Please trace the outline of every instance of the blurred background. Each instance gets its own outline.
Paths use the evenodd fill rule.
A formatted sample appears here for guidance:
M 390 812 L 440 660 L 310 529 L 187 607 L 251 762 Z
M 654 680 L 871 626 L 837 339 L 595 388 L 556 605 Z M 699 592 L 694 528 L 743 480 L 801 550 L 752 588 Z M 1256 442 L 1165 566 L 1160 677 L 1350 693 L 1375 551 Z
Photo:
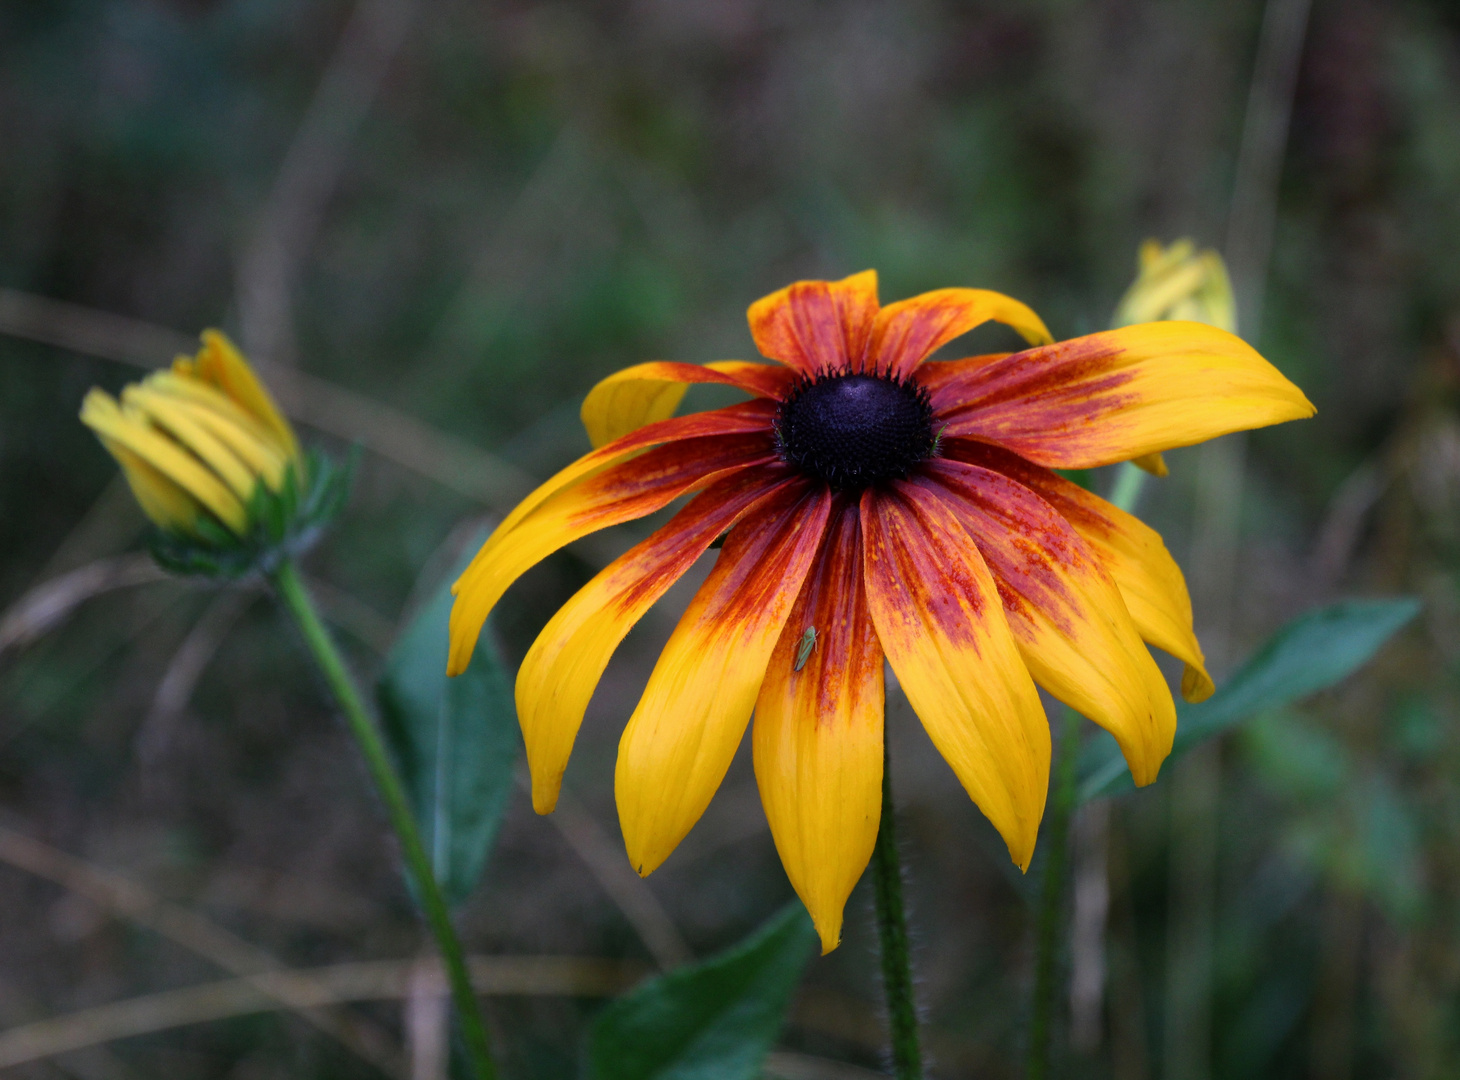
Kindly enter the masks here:
M 1366 672 L 1300 708 L 1261 717 L 1132 796 L 1081 814 L 1075 893 L 1109 901 L 1071 940 L 1067 966 L 1086 978 L 1060 1022 L 1063 1075 L 1135 1079 L 1455 1077 L 1460 1059 L 1460 665 L 1460 4 L 1438 0 L 858 0 L 635 0 L 528 4 L 447 0 L 14 0 L 0 7 L 0 1028 L 58 1017 L 60 1049 L 8 1076 L 112 1078 L 439 1076 L 441 1001 L 424 992 L 317 1014 L 220 1009 L 182 1027 L 157 994 L 267 969 L 379 960 L 407 966 L 427 949 L 355 751 L 282 618 L 258 589 L 221 593 L 160 577 L 140 553 L 144 524 L 107 456 L 75 417 L 89 385 L 115 389 L 219 324 L 251 353 L 308 440 L 338 452 L 362 446 L 353 504 L 305 568 L 362 677 L 373 678 L 398 627 L 482 526 L 587 446 L 576 410 L 596 379 L 639 360 L 752 358 L 745 307 L 792 280 L 879 269 L 884 301 L 947 284 L 996 288 L 1029 302 L 1061 338 L 1101 329 L 1132 276 L 1140 240 L 1186 236 L 1225 252 L 1241 299 L 1241 330 L 1318 404 L 1317 419 L 1177 453 L 1141 507 L 1187 570 L 1217 680 L 1284 620 L 1342 594 L 1418 594 L 1425 612 Z M 565 975 L 488 1000 L 507 1076 L 573 1077 L 579 1036 L 612 984 L 733 942 L 792 896 L 765 828 L 745 750 L 703 822 L 645 885 L 625 871 L 610 782 L 618 734 L 695 574 L 622 647 L 588 715 L 557 816 L 539 819 L 519 791 L 461 927 L 473 953 L 563 960 Z M 905 707 L 889 714 L 930 1056 L 937 1076 L 1019 1076 L 1031 959 L 1031 892 Z M 882 1028 L 867 882 L 850 902 L 844 945 L 811 965 L 774 1067 L 786 1077 L 856 1077 L 879 1066 Z M 559 602 L 642 532 L 625 528 L 552 558 L 511 591 L 494 621 L 512 666 Z M 136 999 L 129 1027 L 85 1011 Z M 1004 346 L 989 328 L 960 351 Z

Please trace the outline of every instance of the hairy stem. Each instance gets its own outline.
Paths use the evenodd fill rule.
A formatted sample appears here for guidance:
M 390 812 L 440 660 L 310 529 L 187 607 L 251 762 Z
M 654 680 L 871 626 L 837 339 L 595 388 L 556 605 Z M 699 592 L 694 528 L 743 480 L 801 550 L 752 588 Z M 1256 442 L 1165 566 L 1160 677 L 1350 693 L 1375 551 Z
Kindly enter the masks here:
M 405 861 L 414 880 L 427 923 L 437 943 L 447 973 L 469 1059 L 477 1080 L 496 1080 L 489 1039 L 470 980 L 464 955 L 400 778 L 377 729 L 368 712 L 336 646 L 320 618 L 292 562 L 285 559 L 271 575 L 279 596 L 296 622 L 309 649 L 331 689 L 360 748 L 398 840 Z
M 911 973 L 907 923 L 902 894 L 902 873 L 896 838 L 889 752 L 884 731 L 884 751 L 881 818 L 872 860 L 876 912 L 890 1029 L 891 1050 L 896 1080 L 922 1080 L 922 1067 L 915 1002 Z

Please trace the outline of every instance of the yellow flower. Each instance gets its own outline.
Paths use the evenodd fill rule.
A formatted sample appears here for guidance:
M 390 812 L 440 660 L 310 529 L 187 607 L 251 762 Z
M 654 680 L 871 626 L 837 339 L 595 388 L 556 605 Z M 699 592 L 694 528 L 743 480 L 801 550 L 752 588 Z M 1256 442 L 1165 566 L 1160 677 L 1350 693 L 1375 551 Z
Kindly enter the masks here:
M 304 461 L 294 432 L 242 355 L 221 331 L 209 330 L 202 334 L 202 347 L 194 358 L 179 356 L 171 366 L 123 389 L 120 401 L 96 387 L 87 393 L 80 415 L 122 467 L 137 501 L 151 520 L 169 534 L 198 537 L 213 531 L 207 527 L 215 520 L 239 537 L 251 529 L 250 506 L 260 485 L 269 492 L 280 493 L 292 468 L 296 485 L 304 481 Z
M 455 585 L 449 671 L 464 671 L 487 615 L 513 581 L 550 553 L 597 529 L 652 514 L 686 495 L 694 495 L 667 524 L 600 572 L 551 618 L 521 664 L 515 692 L 539 813 L 551 812 L 584 711 L 613 651 L 638 619 L 721 536 L 724 548 L 663 651 L 620 742 L 615 787 L 630 862 L 643 875 L 658 867 L 704 812 L 754 715 L 754 764 L 764 808 L 787 875 L 813 917 L 826 951 L 838 944 L 845 901 L 871 858 L 881 811 L 885 658 L 936 747 L 1004 839 L 1016 865 L 1028 867 L 1047 792 L 1052 742 L 1036 684 L 1113 733 L 1138 784 L 1151 783 L 1172 746 L 1176 720 L 1172 694 L 1145 643 L 1184 661 L 1183 693 L 1194 701 L 1211 693 L 1183 576 L 1153 529 L 1053 471 L 1095 467 L 1313 414 L 1302 392 L 1233 334 L 1194 322 L 1155 322 L 1055 343 L 1037 315 L 1019 301 L 985 290 L 943 289 L 882 307 L 871 271 L 838 282 L 802 281 L 751 305 L 751 336 L 771 363 L 642 364 L 606 378 L 587 395 L 582 418 L 596 449 L 544 484 L 502 522 Z M 929 362 L 936 349 L 990 319 L 1011 326 L 1032 346 L 1016 353 Z M 728 383 L 752 396 L 739 405 L 673 418 L 688 383 Z
M 1156 239 L 1147 239 L 1140 248 L 1138 275 L 1118 305 L 1112 323 L 1115 328 L 1159 320 L 1177 320 L 1201 322 L 1235 334 L 1237 326 L 1235 299 L 1224 261 L 1214 249 L 1197 251 L 1193 240 L 1184 237 L 1165 248 Z M 1169 470 L 1160 454 L 1150 454 L 1133 459 L 1135 464 L 1158 477 L 1166 476 Z

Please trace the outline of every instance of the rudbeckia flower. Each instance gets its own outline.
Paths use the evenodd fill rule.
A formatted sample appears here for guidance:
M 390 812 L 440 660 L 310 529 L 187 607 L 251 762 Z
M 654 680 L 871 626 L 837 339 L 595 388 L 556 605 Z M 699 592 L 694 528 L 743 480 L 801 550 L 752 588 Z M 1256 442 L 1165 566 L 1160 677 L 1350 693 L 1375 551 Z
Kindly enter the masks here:
M 1002 836 L 1016 865 L 1028 868 L 1045 800 L 1052 744 L 1036 684 L 1113 733 L 1138 784 L 1154 781 L 1176 729 L 1173 698 L 1145 642 L 1184 661 L 1183 693 L 1197 701 L 1211 692 L 1182 575 L 1155 531 L 1051 470 L 1091 468 L 1313 413 L 1305 395 L 1238 337 L 1199 322 L 1148 323 L 1056 343 L 1028 306 L 992 291 L 947 288 L 881 307 L 873 271 L 835 282 L 802 281 L 756 302 L 748 311 L 753 340 L 770 363 L 644 363 L 608 377 L 589 393 L 581 414 L 595 449 L 542 485 L 502 522 L 455 584 L 449 671 L 464 671 L 486 617 L 512 582 L 548 554 L 595 530 L 644 516 L 693 495 L 668 523 L 605 568 L 554 615 L 524 658 L 515 692 L 538 813 L 551 812 L 583 713 L 612 652 L 637 620 L 720 537 L 724 548 L 664 648 L 620 741 L 615 791 L 628 857 L 641 875 L 658 868 L 706 809 L 754 713 L 754 768 L 776 848 L 828 951 L 838 943 L 845 900 L 869 861 L 880 821 L 885 658 L 937 749 Z M 990 319 L 1011 326 L 1032 346 L 1020 352 L 928 362 L 937 348 Z M 723 383 L 751 395 L 747 402 L 682 417 L 672 416 L 689 383 Z
M 212 329 L 202 334 L 203 346 L 194 358 L 179 356 L 171 367 L 124 388 L 119 401 L 97 387 L 88 392 L 80 415 L 119 463 L 142 510 L 166 533 L 197 537 L 212 536 L 214 521 L 236 535 L 244 535 L 251 526 L 250 504 L 260 486 L 274 494 L 281 491 L 292 468 L 296 481 L 303 478 L 304 462 L 293 430 L 241 354 L 222 333 Z

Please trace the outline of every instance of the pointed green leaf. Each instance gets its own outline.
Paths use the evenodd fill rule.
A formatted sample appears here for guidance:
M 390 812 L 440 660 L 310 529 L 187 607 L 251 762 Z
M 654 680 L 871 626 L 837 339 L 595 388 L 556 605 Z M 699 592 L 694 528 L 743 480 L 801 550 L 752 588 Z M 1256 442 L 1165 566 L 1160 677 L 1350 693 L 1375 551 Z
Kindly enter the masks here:
M 520 744 L 511 684 L 489 636 L 484 633 L 467 671 L 454 678 L 447 678 L 448 622 L 453 597 L 445 584 L 393 647 L 378 689 L 384 732 L 395 756 L 445 896 L 450 904 L 460 903 L 471 893 L 485 864 L 513 785 L 513 772 Z
M 714 957 L 653 979 L 606 1007 L 591 1030 L 587 1052 L 590 1075 L 596 1080 L 753 1080 L 781 1031 L 789 1004 L 815 942 L 814 930 L 802 904 L 793 902 L 750 937 Z
M 1207 701 L 1193 705 L 1178 704 L 1178 728 L 1168 764 L 1197 745 L 1257 713 L 1285 705 L 1332 686 L 1366 663 L 1391 637 L 1414 618 L 1421 606 L 1413 597 L 1378 600 L 1347 600 L 1307 613 L 1284 626 Z M 1102 731 L 1085 748 L 1080 761 L 1080 801 L 1121 793 L 1134 788 L 1114 739 Z

